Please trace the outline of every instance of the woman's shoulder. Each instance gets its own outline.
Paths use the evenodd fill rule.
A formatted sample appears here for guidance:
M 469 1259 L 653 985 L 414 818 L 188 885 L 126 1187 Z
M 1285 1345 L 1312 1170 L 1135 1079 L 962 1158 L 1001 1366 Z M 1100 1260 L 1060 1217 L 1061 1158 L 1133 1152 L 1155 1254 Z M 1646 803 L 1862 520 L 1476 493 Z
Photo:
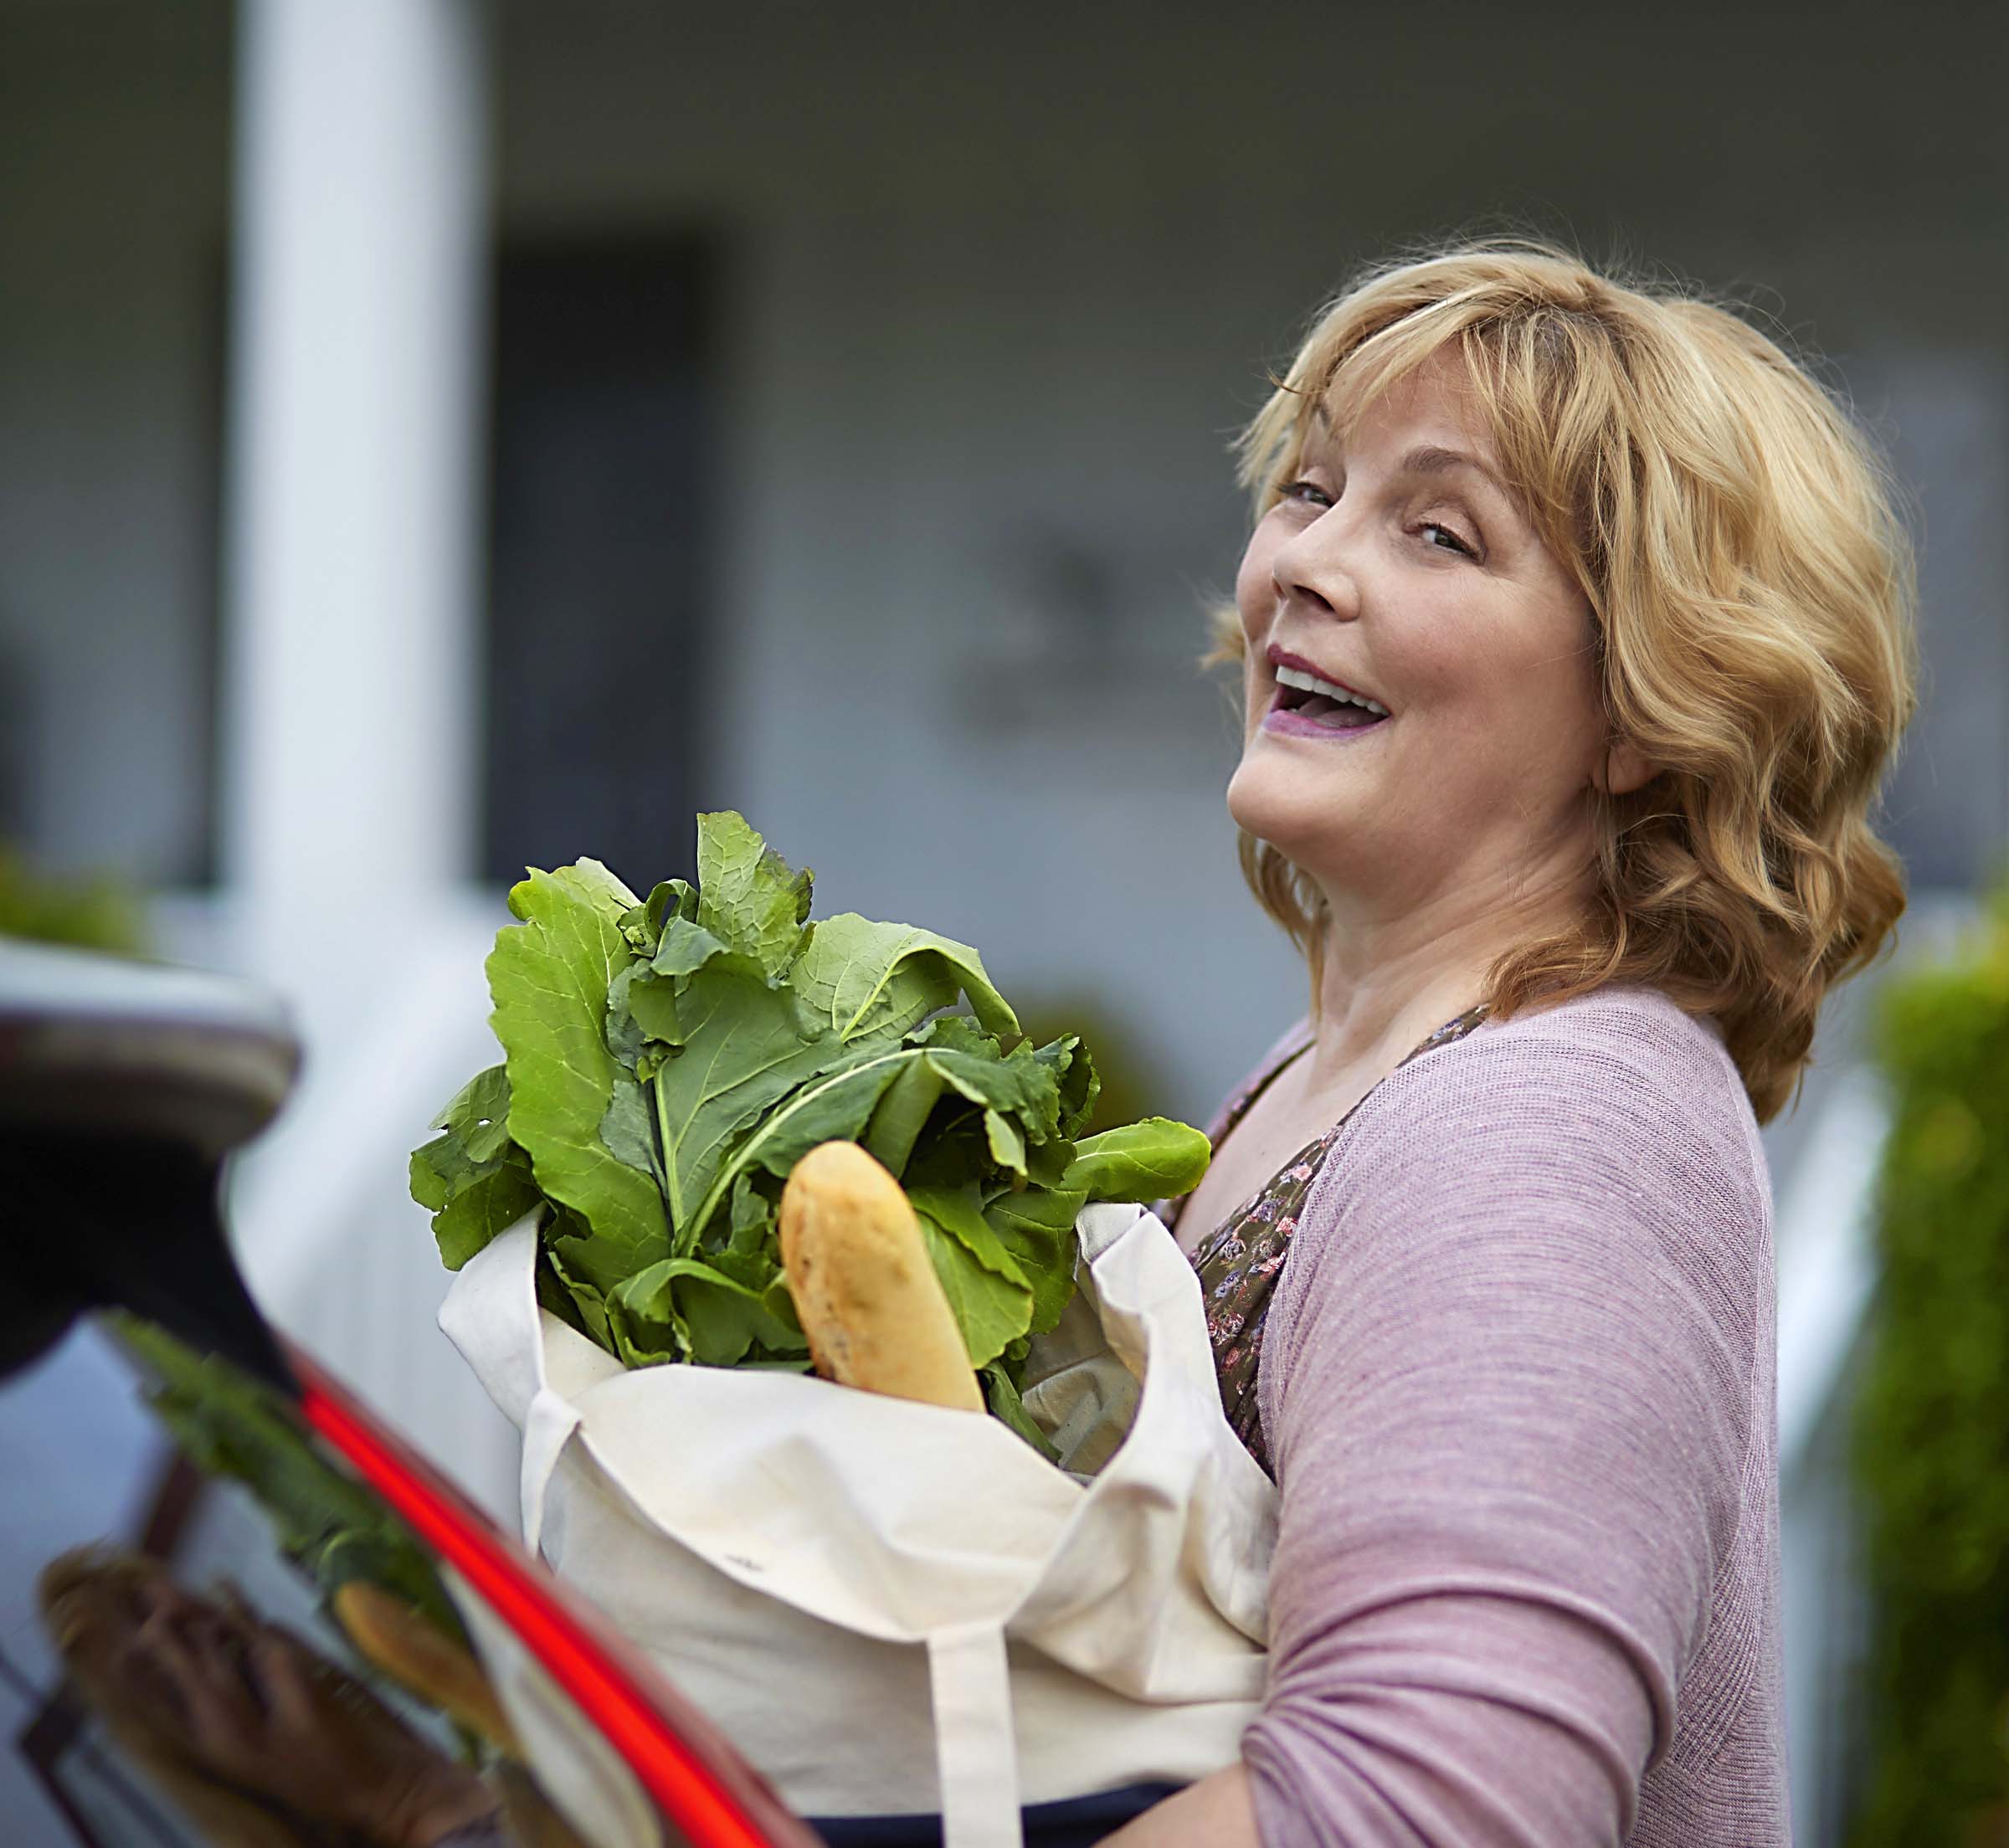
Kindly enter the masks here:
M 1395 1144 L 1437 1152 L 1461 1168 L 1460 1155 L 1551 1170 L 1559 1151 L 1571 1150 L 1583 1166 L 1632 1174 L 1646 1184 L 1727 1190 L 1769 1214 L 1769 1183 L 1755 1116 L 1736 1068 L 1714 1022 L 1691 1015 L 1659 990 L 1640 985 L 1614 985 L 1563 1002 L 1487 1020 L 1464 1038 L 1415 1058 L 1372 1092 L 1349 1125 L 1343 1146 L 1356 1160 Z
M 1642 984 L 1611 985 L 1557 1004 L 1533 1005 L 1506 1018 L 1490 1018 L 1462 1040 L 1426 1054 L 1400 1070 L 1383 1089 L 1414 1096 L 1433 1090 L 1515 1081 L 1531 1103 L 1587 1092 L 1615 1101 L 1679 1104 L 1686 1112 L 1706 1107 L 1756 1129 L 1749 1100 L 1717 1023 L 1690 1014 L 1659 990 Z
M 1484 1277 L 1517 1301 L 1564 1303 L 1608 1298 L 1616 1277 L 1652 1283 L 1636 1303 L 1645 1328 L 1685 1291 L 1724 1342 L 1752 1342 L 1771 1289 L 1771 1198 L 1762 1145 L 1739 1075 L 1718 1034 L 1662 994 L 1641 988 L 1615 988 L 1498 1020 L 1410 1062 L 1379 1086 L 1348 1122 L 1301 1212 L 1274 1312 L 1287 1353 L 1307 1306 L 1462 1289 L 1462 1278 Z

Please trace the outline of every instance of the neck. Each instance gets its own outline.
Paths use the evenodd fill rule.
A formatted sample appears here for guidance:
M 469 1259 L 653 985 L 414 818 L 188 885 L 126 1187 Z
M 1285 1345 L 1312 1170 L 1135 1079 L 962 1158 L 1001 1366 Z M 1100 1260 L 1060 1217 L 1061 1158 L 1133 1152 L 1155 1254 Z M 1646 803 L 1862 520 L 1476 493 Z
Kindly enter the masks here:
M 1483 998 L 1485 976 L 1500 955 L 1541 935 L 1568 927 L 1580 913 L 1581 894 L 1560 882 L 1534 890 L 1523 882 L 1480 881 L 1395 909 L 1363 893 L 1329 888 L 1313 1046 L 1307 1061 L 1307 1085 L 1315 1091 L 1349 1091 L 1390 1070 L 1429 1034 Z

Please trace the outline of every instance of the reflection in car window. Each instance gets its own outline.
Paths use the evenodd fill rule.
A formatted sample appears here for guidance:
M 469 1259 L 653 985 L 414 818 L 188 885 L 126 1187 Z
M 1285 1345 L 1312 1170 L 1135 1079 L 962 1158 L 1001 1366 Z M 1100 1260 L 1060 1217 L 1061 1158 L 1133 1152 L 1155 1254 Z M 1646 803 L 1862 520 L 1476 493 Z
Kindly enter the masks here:
M 3 1670 L 19 1756 L 0 1789 L 9 1816 L 35 1819 L 9 1843 L 80 1842 L 90 1848 L 211 1843 L 287 1848 L 371 1843 L 394 1848 L 566 1848 L 581 1841 L 646 1848 L 672 1840 L 624 1765 L 463 1583 L 447 1580 L 402 1522 L 305 1430 L 283 1399 L 224 1362 L 200 1358 L 152 1326 L 123 1318 L 78 1331 L 27 1373 L 0 1387 L 0 1460 L 9 1464 L 10 1499 L 35 1518 L 8 1524 Z

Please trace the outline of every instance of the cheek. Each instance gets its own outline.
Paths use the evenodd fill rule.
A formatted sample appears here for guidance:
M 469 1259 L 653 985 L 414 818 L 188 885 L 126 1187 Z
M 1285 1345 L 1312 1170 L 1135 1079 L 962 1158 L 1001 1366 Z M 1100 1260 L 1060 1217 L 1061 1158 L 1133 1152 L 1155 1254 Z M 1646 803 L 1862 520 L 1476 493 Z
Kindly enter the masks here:
M 1445 665 L 1446 673 L 1455 674 L 1472 720 L 1474 754 L 1516 774 L 1526 787 L 1552 783 L 1559 789 L 1572 790 L 1581 783 L 1604 729 L 1601 701 L 1595 671 L 1574 636 L 1555 635 L 1547 647 L 1517 647 L 1487 660 Z
M 1266 635 L 1274 615 L 1276 603 L 1272 562 L 1276 548 L 1275 537 L 1265 521 L 1251 537 L 1239 568 L 1236 585 L 1236 602 L 1245 633 L 1253 643 Z

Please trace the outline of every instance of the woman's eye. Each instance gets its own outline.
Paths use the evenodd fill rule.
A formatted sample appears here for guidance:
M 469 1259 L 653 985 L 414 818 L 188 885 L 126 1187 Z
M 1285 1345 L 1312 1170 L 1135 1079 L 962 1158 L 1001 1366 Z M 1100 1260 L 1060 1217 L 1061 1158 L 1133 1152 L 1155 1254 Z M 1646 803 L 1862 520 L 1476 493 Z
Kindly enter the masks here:
M 1439 522 L 1426 521 L 1418 530 L 1426 536 L 1436 535 L 1435 538 L 1426 538 L 1426 542 L 1436 548 L 1448 550 L 1467 557 L 1477 557 L 1474 549 L 1462 540 L 1455 531 Z
M 1328 508 L 1333 503 L 1331 495 L 1316 484 L 1306 480 L 1296 480 L 1285 484 L 1278 491 L 1279 500 L 1296 500 L 1309 505 Z

